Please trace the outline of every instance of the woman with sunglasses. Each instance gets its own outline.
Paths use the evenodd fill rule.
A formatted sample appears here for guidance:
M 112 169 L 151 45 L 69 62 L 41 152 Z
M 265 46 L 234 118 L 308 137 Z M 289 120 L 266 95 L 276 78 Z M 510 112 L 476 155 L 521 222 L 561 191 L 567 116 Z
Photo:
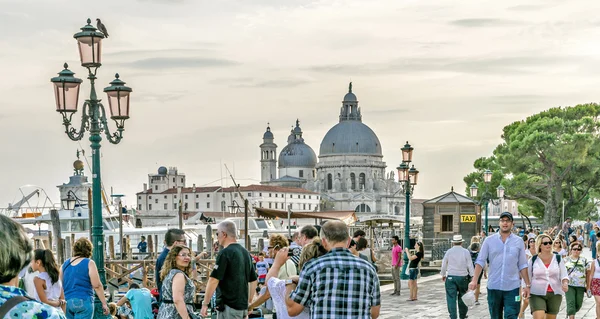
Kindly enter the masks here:
M 567 314 L 570 319 L 574 319 L 576 314 L 581 308 L 585 293 L 589 287 L 589 284 L 587 278 L 589 275 L 589 265 L 587 259 L 580 255 L 583 247 L 580 242 L 576 241 L 570 245 L 570 255 L 565 258 L 565 264 L 569 278 L 569 288 L 566 294 Z
M 535 238 L 528 238 L 525 242 L 526 248 L 525 252 L 528 260 L 532 258 L 532 256 L 537 254 L 535 242 Z M 529 305 L 529 299 L 522 298 L 521 308 L 519 314 L 519 318 L 524 318 L 526 309 Z M 521 288 L 525 287 L 526 285 L 523 279 L 522 280 L 522 284 Z M 522 291 L 521 294 L 519 295 L 522 295 Z
M 528 263 L 528 271 L 531 279 L 530 300 L 530 306 L 532 313 L 534 319 L 555 319 L 559 311 L 563 295 L 568 291 L 569 278 L 564 263 L 564 259 L 553 253 L 552 248 L 553 241 L 551 237 L 547 235 L 540 235 L 536 240 L 537 256 L 532 257 Z
M 169 252 L 161 271 L 160 276 L 162 281 L 161 298 L 162 302 L 159 309 L 157 319 L 180 319 L 195 318 L 193 302 L 196 288 L 191 278 L 192 272 L 191 262 L 193 255 L 190 249 L 185 246 L 174 246 Z
M 562 240 L 561 240 L 558 238 L 554 240 L 552 246 L 552 252 L 559 255 L 563 258 L 567 256 L 567 252 L 563 247 L 563 245 Z

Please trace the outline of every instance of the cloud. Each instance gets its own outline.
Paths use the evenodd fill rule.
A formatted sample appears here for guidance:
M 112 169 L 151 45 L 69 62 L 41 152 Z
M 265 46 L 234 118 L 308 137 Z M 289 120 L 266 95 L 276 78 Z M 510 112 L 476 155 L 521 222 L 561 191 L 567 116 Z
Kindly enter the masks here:
M 477 18 L 475 19 L 463 19 L 453 20 L 449 22 L 449 24 L 460 27 L 474 28 L 483 27 L 493 27 L 516 26 L 525 24 L 522 21 L 501 19 Z
M 323 73 L 330 73 L 348 75 L 395 74 L 401 73 L 436 72 L 451 72 L 473 74 L 514 74 L 540 73 L 538 70 L 532 70 L 532 68 L 538 68 L 555 67 L 558 65 L 580 65 L 589 63 L 590 59 L 579 57 L 553 56 L 531 56 L 486 57 L 476 58 L 451 57 L 447 58 L 406 58 L 394 60 L 387 63 L 371 64 L 339 64 L 323 65 L 308 67 L 308 70 Z
M 172 92 L 170 93 L 163 93 L 165 94 L 157 93 L 146 93 L 139 95 L 139 96 L 135 98 L 140 102 L 156 101 L 162 103 L 166 102 L 170 102 L 178 100 L 182 98 L 187 94 L 189 94 L 190 93 L 182 92 Z
M 137 69 L 168 69 L 191 68 L 199 68 L 222 67 L 234 66 L 239 64 L 239 62 L 225 59 L 193 57 L 158 57 L 154 58 L 150 58 L 138 60 L 131 62 L 120 63 L 120 65 Z
M 538 11 L 547 8 L 552 7 L 549 5 L 518 5 L 516 6 L 512 6 L 507 8 L 507 10 L 516 11 Z
M 148 56 L 169 54 L 174 56 L 179 55 L 192 54 L 196 55 L 200 54 L 204 54 L 208 52 L 214 52 L 214 48 L 218 46 L 215 42 L 197 42 L 198 45 L 204 47 L 199 49 L 171 49 L 149 50 L 145 49 L 133 50 L 128 50 L 112 52 L 107 52 L 102 54 L 106 57 L 127 58 L 127 57 L 134 58 L 142 56 Z
M 398 108 L 392 108 L 394 109 L 369 110 L 368 114 L 371 115 L 376 115 L 374 116 L 383 115 L 385 116 L 399 114 L 404 113 L 408 113 L 409 111 L 408 109 Z

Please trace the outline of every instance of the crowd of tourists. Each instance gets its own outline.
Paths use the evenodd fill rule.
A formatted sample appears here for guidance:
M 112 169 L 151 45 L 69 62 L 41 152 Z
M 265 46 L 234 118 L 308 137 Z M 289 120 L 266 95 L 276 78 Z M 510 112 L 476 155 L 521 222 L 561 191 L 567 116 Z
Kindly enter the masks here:
M 453 247 L 446 252 L 442 264 L 441 275 L 445 284 L 447 305 L 450 318 L 467 318 L 469 308 L 462 299 L 468 292 L 474 295 L 474 306 L 479 305 L 480 286 L 482 274 L 487 270 L 487 299 L 490 317 L 494 319 L 507 318 L 523 318 L 528 308 L 534 319 L 543 318 L 553 319 L 558 315 L 562 299 L 566 299 L 566 314 L 568 318 L 575 318 L 576 313 L 581 309 L 585 295 L 589 298 L 594 297 L 596 302 L 596 317 L 600 319 L 600 265 L 596 256 L 596 245 L 600 236 L 598 225 L 592 224 L 588 218 L 585 224 L 574 228 L 570 217 L 561 225 L 544 231 L 531 229 L 527 230 L 515 228 L 512 214 L 505 212 L 500 215 L 498 232 L 487 236 L 473 237 L 468 250 L 462 247 L 464 241 L 461 235 L 455 235 L 452 241 Z M 583 247 L 589 247 L 593 254 L 592 260 L 587 260 L 582 254 Z

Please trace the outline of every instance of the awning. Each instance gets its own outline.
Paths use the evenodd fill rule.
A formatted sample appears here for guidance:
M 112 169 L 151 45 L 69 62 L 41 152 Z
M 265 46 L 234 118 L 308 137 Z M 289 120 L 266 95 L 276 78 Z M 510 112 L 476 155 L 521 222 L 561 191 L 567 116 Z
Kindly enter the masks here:
M 369 216 L 365 216 L 361 217 L 358 221 L 365 224 L 370 225 L 381 224 L 400 223 L 404 223 L 404 219 L 400 216 L 394 215 L 371 215 Z
M 331 219 L 340 220 L 349 225 L 355 223 L 357 220 L 357 218 L 354 211 L 335 211 L 313 212 L 295 212 L 291 211 L 290 218 L 297 219 L 307 218 L 320 219 Z M 273 219 L 277 218 L 282 219 L 287 219 L 288 215 L 288 212 L 279 210 L 260 208 L 254 208 L 258 216 L 261 217 Z

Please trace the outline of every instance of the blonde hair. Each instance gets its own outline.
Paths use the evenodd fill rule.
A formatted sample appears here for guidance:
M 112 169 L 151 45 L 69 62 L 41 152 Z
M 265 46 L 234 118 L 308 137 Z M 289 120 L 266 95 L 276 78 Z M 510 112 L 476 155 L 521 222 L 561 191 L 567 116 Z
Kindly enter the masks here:
M 471 243 L 480 243 L 481 241 L 481 237 L 479 236 L 472 236 L 471 241 Z
M 542 245 L 543 239 L 546 238 L 550 239 L 550 240 L 552 243 L 553 246 L 554 241 L 551 236 L 550 236 L 546 234 L 541 234 L 536 237 L 536 252 L 539 253 Z
M 183 249 L 187 249 L 190 253 L 190 256 L 193 260 L 193 251 L 186 246 L 174 246 L 168 254 L 166 258 L 163 266 L 160 273 L 160 279 L 163 281 L 172 269 L 178 269 L 176 262 L 176 257 Z M 190 278 L 192 274 L 192 264 L 191 262 L 186 268 L 181 270 Z
M 307 245 L 303 248 L 299 259 L 298 266 L 298 270 L 302 269 L 305 263 L 314 258 L 317 258 L 327 253 L 326 249 L 322 245 L 320 237 L 317 236 L 313 238 L 311 243 Z
M 289 241 L 286 238 L 286 237 L 280 234 L 273 234 L 272 236 L 271 234 L 269 241 L 269 245 L 270 247 L 274 247 L 278 246 L 278 250 L 279 249 L 290 246 L 289 245 Z

